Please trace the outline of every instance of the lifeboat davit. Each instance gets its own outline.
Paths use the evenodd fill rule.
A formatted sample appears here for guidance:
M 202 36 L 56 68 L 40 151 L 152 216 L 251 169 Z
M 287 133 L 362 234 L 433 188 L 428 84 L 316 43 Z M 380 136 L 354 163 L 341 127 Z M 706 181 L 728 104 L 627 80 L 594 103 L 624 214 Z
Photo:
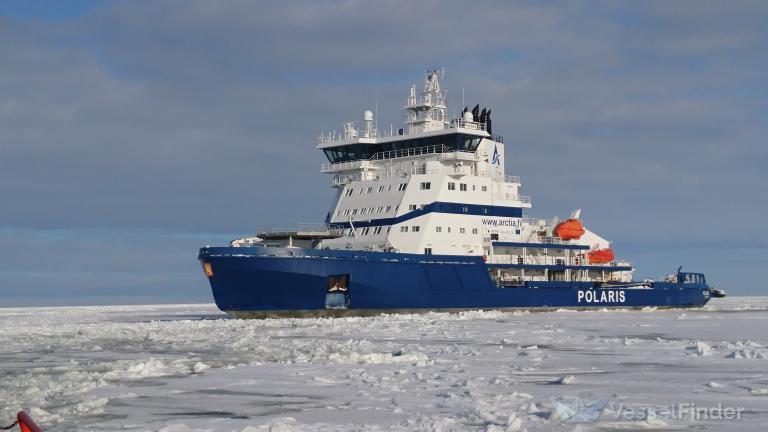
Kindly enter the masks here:
M 587 253 L 588 260 L 590 264 L 601 264 L 608 263 L 614 260 L 615 258 L 614 254 L 611 248 L 604 249 L 598 249 L 591 251 Z
M 580 220 L 571 218 L 556 225 L 554 229 L 554 235 L 564 240 L 578 240 L 584 235 L 585 231 L 584 227 Z

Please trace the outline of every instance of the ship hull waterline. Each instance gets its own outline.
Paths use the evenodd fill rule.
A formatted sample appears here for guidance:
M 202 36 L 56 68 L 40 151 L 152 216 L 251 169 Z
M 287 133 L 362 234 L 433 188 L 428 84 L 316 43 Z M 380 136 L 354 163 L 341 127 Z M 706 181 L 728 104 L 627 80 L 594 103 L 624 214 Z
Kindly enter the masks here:
M 650 307 L 663 308 L 690 308 L 704 306 L 710 299 L 709 286 L 698 284 L 656 283 L 652 287 L 598 287 L 592 282 L 529 282 L 527 286 L 501 287 L 489 276 L 489 266 L 479 257 L 437 256 L 350 251 L 320 251 L 309 249 L 271 251 L 266 247 L 250 248 L 202 248 L 198 257 L 206 267 L 215 302 L 219 309 L 237 318 L 365 316 L 387 313 L 455 312 L 470 310 L 518 310 L 545 311 L 561 309 L 583 310 L 609 308 L 634 309 Z M 348 281 L 341 291 L 329 291 L 329 279 L 344 276 Z

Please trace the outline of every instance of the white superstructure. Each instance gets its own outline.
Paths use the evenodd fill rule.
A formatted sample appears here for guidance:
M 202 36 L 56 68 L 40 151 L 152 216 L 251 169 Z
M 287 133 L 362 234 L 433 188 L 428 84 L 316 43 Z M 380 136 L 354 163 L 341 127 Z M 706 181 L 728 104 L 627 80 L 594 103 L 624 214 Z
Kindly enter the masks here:
M 458 119 L 448 119 L 445 93 L 440 87 L 441 71 L 429 71 L 426 75 L 423 92 L 417 94 L 415 85 L 411 87 L 405 106 L 406 120 L 404 127 L 386 134 L 379 134 L 372 111 L 365 111 L 359 129 L 355 122 L 344 123 L 343 133 L 322 135 L 318 148 L 324 151 L 330 162 L 321 166 L 321 171 L 331 175 L 332 185 L 338 192 L 326 222 L 341 236 L 322 240 L 318 248 L 384 251 L 423 254 L 484 256 L 489 264 L 510 264 L 508 268 L 497 268 L 497 277 L 507 280 L 582 280 L 631 281 L 631 265 L 614 261 L 600 264 L 612 268 L 608 275 L 597 266 L 589 264 L 589 251 L 610 249 L 609 241 L 588 230 L 577 239 L 564 240 L 553 233 L 558 221 L 523 218 L 523 211 L 532 207 L 530 198 L 520 194 L 521 182 L 519 177 L 505 175 L 504 163 L 506 156 L 503 139 L 492 132 L 491 111 L 477 106 L 471 110 L 465 109 Z M 562 272 L 545 267 L 566 267 Z

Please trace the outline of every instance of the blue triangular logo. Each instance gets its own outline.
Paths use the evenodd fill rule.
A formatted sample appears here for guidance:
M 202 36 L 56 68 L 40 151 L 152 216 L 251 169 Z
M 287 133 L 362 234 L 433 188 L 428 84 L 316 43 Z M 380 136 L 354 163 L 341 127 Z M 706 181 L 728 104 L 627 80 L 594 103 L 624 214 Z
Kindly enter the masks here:
M 500 165 L 500 156 L 499 154 L 496 146 L 494 146 L 494 152 L 492 157 L 491 164 L 496 165 Z

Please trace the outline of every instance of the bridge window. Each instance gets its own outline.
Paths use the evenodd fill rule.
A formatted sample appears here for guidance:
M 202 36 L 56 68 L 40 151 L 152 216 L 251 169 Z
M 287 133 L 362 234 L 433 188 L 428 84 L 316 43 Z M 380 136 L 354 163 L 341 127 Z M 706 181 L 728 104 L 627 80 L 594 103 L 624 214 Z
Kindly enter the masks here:
M 374 228 L 374 230 L 373 234 L 379 234 L 381 233 L 382 227 L 380 226 L 378 226 Z
M 460 191 L 467 191 L 467 185 L 463 183 L 460 183 Z
M 448 190 L 455 190 L 455 183 L 453 182 L 448 182 Z
M 460 228 L 460 234 L 465 234 L 465 228 L 461 227 L 463 228 Z
M 478 234 L 478 230 L 477 228 L 473 228 L 472 230 L 472 234 Z
M 410 204 L 412 205 L 409 205 L 409 211 L 415 211 L 417 207 L 418 206 L 414 204 Z
M 431 255 L 432 253 L 432 248 L 425 248 L 424 250 L 424 254 L 427 255 Z
M 442 227 L 440 226 L 436 226 L 436 232 L 441 233 L 442 231 Z
M 469 135 L 465 135 L 457 135 L 457 150 L 470 151 L 475 151 L 479 145 L 481 138 Z
M 473 152 L 477 150 L 482 138 L 472 135 L 455 133 L 457 134 L 448 134 L 430 137 L 402 140 L 389 143 L 377 144 L 352 144 L 324 149 L 324 153 L 331 163 L 337 163 L 358 160 L 366 160 L 371 158 L 375 154 L 381 152 L 389 152 L 427 147 L 430 147 L 421 151 L 430 152 L 440 152 L 443 145 L 448 150 L 468 151 Z
M 386 206 L 385 212 L 390 212 L 390 211 L 392 207 L 390 206 Z
M 423 190 L 427 190 L 431 189 L 431 182 L 421 182 L 420 185 L 420 189 Z
M 412 226 L 411 230 L 413 231 L 411 232 L 419 232 L 420 230 L 420 226 Z
M 408 226 L 401 226 L 400 228 L 400 232 L 408 232 Z
M 378 189 L 379 194 L 380 193 L 384 191 L 384 186 L 380 186 Z
M 408 183 L 401 183 L 399 186 L 398 191 L 402 191 L 406 190 L 407 184 Z
M 374 190 L 373 189 L 372 187 L 368 187 L 366 193 L 370 193 Z
M 354 191 L 354 189 L 352 188 L 348 188 L 346 192 L 346 196 L 348 197 L 351 196 Z
M 367 145 L 356 144 L 354 145 L 350 145 L 338 147 L 330 149 L 325 149 L 324 152 L 330 162 L 335 163 L 364 159 L 369 159 L 371 155 L 371 146 Z
M 481 189 L 482 192 L 487 192 L 487 186 L 482 186 Z

